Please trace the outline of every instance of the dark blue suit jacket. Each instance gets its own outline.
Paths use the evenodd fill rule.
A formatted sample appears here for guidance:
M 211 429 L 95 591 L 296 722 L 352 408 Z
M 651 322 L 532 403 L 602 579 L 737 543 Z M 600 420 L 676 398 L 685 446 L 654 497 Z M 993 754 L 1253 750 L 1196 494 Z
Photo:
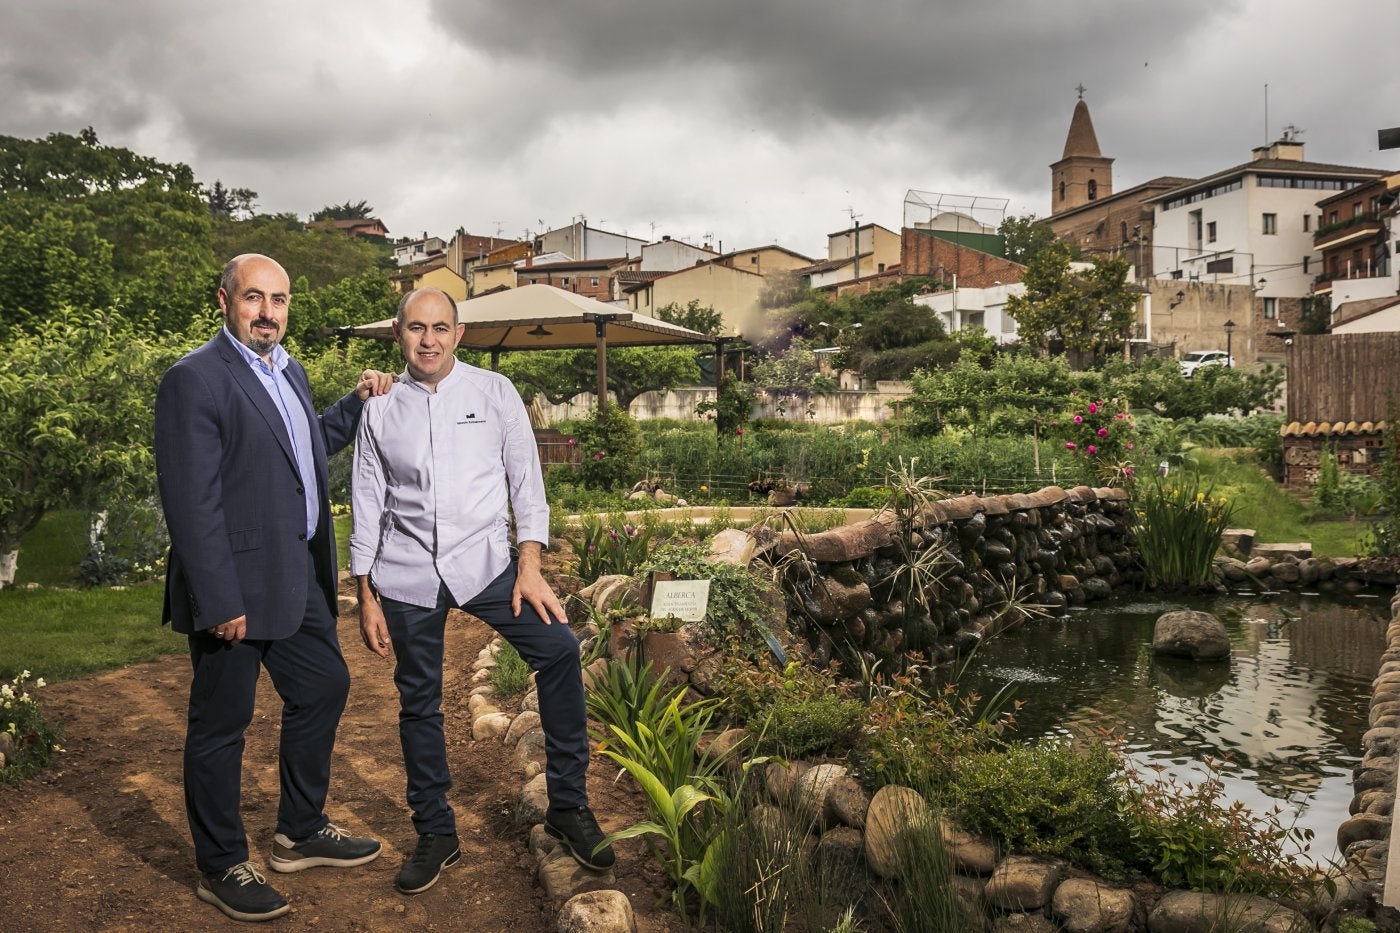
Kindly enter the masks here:
M 337 560 L 328 496 L 327 457 L 352 442 L 363 403 L 352 392 L 316 417 L 305 371 L 294 359 L 284 372 L 304 407 L 310 424 L 320 512 L 317 535 L 307 548 L 305 495 L 286 428 L 270 395 L 222 330 L 211 341 L 180 359 L 163 377 L 155 403 L 155 451 L 159 486 L 171 540 L 163 616 L 177 632 L 194 633 L 246 615 L 248 639 L 281 639 L 294 633 L 301 624 L 307 601 L 307 559 L 315 562 L 317 580 L 333 615 L 336 611 Z

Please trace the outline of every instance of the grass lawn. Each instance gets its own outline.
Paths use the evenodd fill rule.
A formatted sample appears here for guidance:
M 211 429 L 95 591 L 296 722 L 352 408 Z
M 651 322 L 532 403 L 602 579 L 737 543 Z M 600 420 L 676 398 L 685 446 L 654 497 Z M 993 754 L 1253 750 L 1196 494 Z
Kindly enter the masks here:
M 1204 480 L 1214 484 L 1214 494 L 1223 496 L 1236 507 L 1231 527 L 1255 529 L 1258 543 L 1309 542 L 1316 557 L 1354 557 L 1362 553 L 1362 538 L 1368 527 L 1367 523 L 1331 520 L 1317 521 L 1310 519 L 1310 508 L 1295 495 L 1277 484 L 1256 465 L 1239 462 L 1227 454 L 1198 451 L 1196 455 Z
M 0 591 L 0 680 L 7 680 L 24 669 L 53 682 L 186 651 L 186 638 L 159 624 L 164 584 L 147 583 L 124 590 L 99 589 L 44 589 Z

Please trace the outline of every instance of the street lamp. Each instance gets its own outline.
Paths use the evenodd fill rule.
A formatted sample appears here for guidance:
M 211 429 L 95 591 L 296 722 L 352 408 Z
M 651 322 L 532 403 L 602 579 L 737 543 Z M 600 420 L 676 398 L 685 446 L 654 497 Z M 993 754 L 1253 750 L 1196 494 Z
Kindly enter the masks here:
M 1223 326 L 1227 337 L 1227 357 L 1226 364 L 1227 368 L 1231 368 L 1233 364 L 1232 353 L 1232 334 L 1236 324 L 1231 320 L 1227 319 Z

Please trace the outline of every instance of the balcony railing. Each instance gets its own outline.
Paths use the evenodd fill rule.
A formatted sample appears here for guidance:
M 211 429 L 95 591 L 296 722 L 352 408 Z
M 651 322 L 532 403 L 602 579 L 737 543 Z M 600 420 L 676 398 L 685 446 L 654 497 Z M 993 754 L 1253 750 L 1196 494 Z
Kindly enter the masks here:
M 1383 222 L 1377 212 L 1365 212 L 1334 224 L 1325 225 L 1317 230 L 1314 239 L 1315 248 L 1323 249 L 1337 241 L 1355 239 L 1358 234 L 1378 233 L 1383 230 Z

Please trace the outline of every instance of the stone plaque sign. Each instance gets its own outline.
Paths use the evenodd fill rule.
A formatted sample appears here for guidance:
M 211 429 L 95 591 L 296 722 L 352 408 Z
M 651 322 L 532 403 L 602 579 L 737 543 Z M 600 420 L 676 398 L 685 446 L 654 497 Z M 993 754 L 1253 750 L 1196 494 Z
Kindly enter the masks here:
M 658 617 L 675 617 L 687 622 L 703 620 L 707 609 L 710 580 L 659 580 L 655 582 L 651 605 L 651 615 Z

